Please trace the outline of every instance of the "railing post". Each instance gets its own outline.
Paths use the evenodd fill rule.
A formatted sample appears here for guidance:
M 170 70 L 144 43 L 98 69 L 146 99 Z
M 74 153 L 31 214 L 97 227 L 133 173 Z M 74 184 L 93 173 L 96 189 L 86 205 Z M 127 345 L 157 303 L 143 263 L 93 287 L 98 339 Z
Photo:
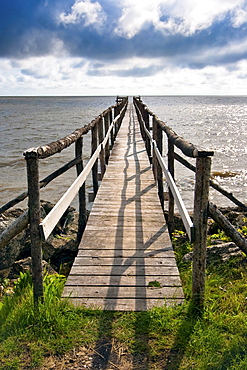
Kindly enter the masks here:
M 110 149 L 109 140 L 108 138 L 105 148 L 105 161 L 107 165 L 108 163 L 108 162 L 110 155 Z M 106 134 L 108 132 L 110 123 L 109 120 L 109 110 L 104 117 L 105 133 Z
M 111 132 L 110 136 L 111 138 L 111 143 L 110 147 L 112 150 L 112 148 L 114 144 L 114 129 L 112 129 Z M 113 121 L 113 118 L 112 109 L 110 109 L 109 114 L 110 125 Z
M 102 146 L 100 154 L 100 160 L 101 176 L 101 180 L 102 180 L 106 169 L 105 160 L 105 151 Z M 103 125 L 103 118 L 101 115 L 98 124 L 98 132 L 99 144 L 103 142 L 104 138 Z
M 141 106 L 140 113 L 140 118 L 141 122 L 139 122 L 140 129 L 143 141 L 146 142 L 146 134 L 142 123 L 140 123 L 144 121 L 144 110 L 143 106 Z
M 98 160 L 97 158 L 92 168 L 92 178 L 94 194 L 94 198 L 96 196 L 98 189 Z M 96 151 L 97 147 L 97 133 L 98 129 L 97 127 L 97 123 L 92 127 L 91 132 L 91 156 Z
M 158 193 L 162 208 L 163 210 L 164 208 L 164 197 L 163 178 L 163 174 L 162 169 L 155 155 L 155 161 L 154 165 L 155 167 L 156 179 L 158 187 Z M 153 121 L 153 134 L 154 140 L 155 140 L 160 153 L 161 153 L 162 156 L 162 131 L 157 121 L 154 116 Z
M 150 164 L 151 162 L 151 146 L 150 141 L 147 135 L 146 136 L 146 141 L 145 141 L 147 153 L 149 158 Z M 149 118 L 149 114 L 146 108 L 144 111 L 144 120 L 146 128 L 149 132 L 150 129 Z
M 42 259 L 42 243 L 39 229 L 40 219 L 40 196 L 39 173 L 39 166 L 37 153 L 33 151 L 26 151 L 25 155 L 27 170 L 28 192 L 29 197 L 28 198 L 29 217 L 30 227 L 31 248 L 32 268 L 33 291 L 34 295 L 34 303 L 38 304 L 39 301 L 43 303 L 44 298 L 43 293 L 43 282 Z
M 175 229 L 174 218 L 174 198 L 172 193 L 170 189 L 169 190 L 169 197 L 168 216 L 168 223 L 169 233 L 171 234 L 173 233 Z M 168 169 L 173 179 L 174 179 L 174 144 L 168 138 Z
M 207 238 L 207 227 L 208 207 L 209 185 L 210 180 L 211 158 L 209 157 L 198 157 L 196 160 L 196 179 L 195 186 L 194 209 L 194 215 L 195 237 L 193 252 L 193 261 L 192 284 L 192 297 L 195 308 L 201 315 L 203 311 L 205 287 L 206 252 Z
M 87 218 L 86 207 L 86 198 L 85 183 L 82 183 L 84 184 L 80 187 L 79 194 L 79 211 L 78 228 L 78 232 L 77 236 L 79 242 L 80 241 L 84 230 L 86 225 Z M 75 154 L 76 158 L 79 154 L 82 157 L 83 139 L 81 136 L 75 143 Z M 83 171 L 83 162 L 82 158 L 80 162 L 76 164 L 77 176 Z
M 154 177 L 155 181 L 157 181 L 157 160 L 154 148 L 152 150 L 152 165 Z M 155 140 L 155 136 L 156 124 L 155 118 L 156 117 L 152 116 L 152 124 L 153 140 Z
M 118 122 L 115 123 L 114 132 L 114 141 L 117 135 L 118 129 Z M 118 114 L 118 108 L 116 105 L 114 108 L 114 118 L 116 118 Z

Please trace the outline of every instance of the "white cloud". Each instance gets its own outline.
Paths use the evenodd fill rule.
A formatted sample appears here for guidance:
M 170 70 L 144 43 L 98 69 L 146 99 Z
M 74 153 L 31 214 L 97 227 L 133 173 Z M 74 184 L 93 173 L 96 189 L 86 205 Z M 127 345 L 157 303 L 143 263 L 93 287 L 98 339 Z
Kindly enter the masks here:
M 92 69 L 97 61 L 91 62 L 85 59 L 75 58 L 39 57 L 41 58 L 31 58 L 13 63 L 6 59 L 0 59 L 0 85 L 1 95 L 116 95 L 120 94 L 129 95 L 152 95 L 187 94 L 191 95 L 202 94 L 220 94 L 224 95 L 231 94 L 242 95 L 246 94 L 246 72 L 247 62 L 243 61 L 235 64 L 232 72 L 222 66 L 210 66 L 200 69 L 181 68 L 167 64 L 166 60 L 158 58 L 152 60 L 153 66 L 165 66 L 152 75 L 143 76 L 138 78 L 134 76 L 130 73 L 128 77 L 122 75 L 119 71 L 132 70 L 136 68 L 148 68 L 151 64 L 151 59 L 132 58 L 102 65 L 97 67 L 104 69 L 106 73 L 102 75 L 88 75 L 88 71 Z
M 236 11 L 234 15 L 233 16 L 233 20 L 232 22 L 234 27 L 238 28 L 239 27 L 246 23 L 247 23 L 247 10 L 243 9 L 236 9 Z
M 134 36 L 147 24 L 152 24 L 157 29 L 173 34 L 177 33 L 187 35 L 195 33 L 196 31 L 205 29 L 212 25 L 214 21 L 220 20 L 230 11 L 235 25 L 239 25 L 246 21 L 246 12 L 240 9 L 244 5 L 244 0 L 209 0 L 205 1 L 191 0 L 136 0 L 135 2 L 131 0 L 123 0 L 121 4 L 123 8 L 122 15 L 119 20 L 118 25 L 115 32 L 126 38 L 130 38 Z
M 122 16 L 119 18 L 118 26 L 115 31 L 120 35 L 129 38 L 133 37 L 136 34 L 143 28 L 146 23 L 151 23 L 155 24 L 159 22 L 160 14 L 160 0 L 145 1 L 139 0 L 134 1 L 128 0 L 124 0 L 122 4 L 123 4 Z
M 243 3 L 243 0 L 209 0 L 205 1 L 189 0 L 178 0 L 171 9 L 169 14 L 172 18 L 177 19 L 181 21 L 174 30 L 179 33 L 192 34 L 198 30 L 206 29 L 212 25 L 214 21 L 223 19 L 221 18 L 225 16 L 225 14 L 231 10 L 233 11 L 235 8 Z
M 80 23 L 83 19 L 85 27 L 86 26 L 93 25 L 95 25 L 97 29 L 98 27 L 102 26 L 106 18 L 106 15 L 103 10 L 99 2 L 91 3 L 91 1 L 89 0 L 77 0 L 71 8 L 71 12 L 68 14 L 62 13 L 60 16 L 60 21 L 65 24 L 76 23 Z

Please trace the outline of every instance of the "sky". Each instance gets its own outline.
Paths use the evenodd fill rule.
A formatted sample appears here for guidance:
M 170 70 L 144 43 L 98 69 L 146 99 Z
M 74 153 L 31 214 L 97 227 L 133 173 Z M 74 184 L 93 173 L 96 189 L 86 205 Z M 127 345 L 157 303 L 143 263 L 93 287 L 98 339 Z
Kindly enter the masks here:
M 61 95 L 97 95 L 247 95 L 247 0 L 68 0 L 0 0 L 0 96 Z

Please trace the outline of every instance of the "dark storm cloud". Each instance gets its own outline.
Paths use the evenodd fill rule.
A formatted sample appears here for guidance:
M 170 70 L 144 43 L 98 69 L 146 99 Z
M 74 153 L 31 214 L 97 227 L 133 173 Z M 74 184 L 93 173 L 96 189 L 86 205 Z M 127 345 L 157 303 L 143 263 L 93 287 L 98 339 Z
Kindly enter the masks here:
M 36 55 L 35 56 L 45 55 L 51 52 L 50 45 L 56 31 L 54 20 L 51 12 L 51 8 L 47 7 L 44 0 L 29 1 L 23 0 L 11 0 L 2 2 L 1 6 L 0 21 L 0 57 L 12 57 L 19 58 Z
M 114 1 L 100 0 L 102 10 L 106 16 L 103 27 L 98 28 L 93 24 L 88 24 L 81 22 L 61 22 L 61 14 L 70 15 L 73 0 L 64 1 L 56 0 L 10 0 L 2 2 L 0 16 L 0 57 L 19 59 L 34 56 L 54 55 L 56 53 L 63 52 L 72 56 L 92 59 L 96 61 L 111 62 L 115 60 L 133 57 L 143 57 L 152 59 L 156 57 L 165 58 L 166 62 L 174 65 L 199 69 L 209 65 L 230 64 L 246 58 L 247 54 L 246 50 L 236 50 L 228 52 L 228 46 L 232 43 L 239 43 L 247 37 L 245 24 L 235 29 L 230 22 L 230 13 L 221 20 L 206 29 L 196 31 L 193 35 L 171 34 L 155 29 L 153 25 L 148 24 L 132 37 L 128 38 L 121 36 L 115 32 L 117 21 L 121 15 L 121 9 L 119 4 L 114 6 Z M 122 70 L 114 73 L 120 76 L 142 76 L 154 74 L 158 71 L 158 67 L 153 66 L 145 68 L 135 68 L 128 71 Z M 102 75 L 106 72 L 96 67 L 90 70 L 87 74 L 96 75 Z M 223 49 L 221 53 L 209 53 L 212 49 Z M 168 21 L 168 16 L 164 14 L 160 19 L 164 22 Z M 75 65 L 76 69 L 82 65 Z M 175 21 L 179 24 L 179 18 Z

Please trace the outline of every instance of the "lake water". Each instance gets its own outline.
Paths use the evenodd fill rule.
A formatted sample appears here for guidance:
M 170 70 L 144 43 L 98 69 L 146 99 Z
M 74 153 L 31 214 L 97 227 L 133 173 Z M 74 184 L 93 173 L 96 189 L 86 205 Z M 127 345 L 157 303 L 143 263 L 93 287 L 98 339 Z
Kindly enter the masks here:
M 232 192 L 241 201 L 247 203 L 247 172 L 246 159 L 247 149 L 246 145 L 247 133 L 247 97 L 225 96 L 145 96 L 141 99 L 157 116 L 171 127 L 176 133 L 197 146 L 206 149 L 212 149 L 215 153 L 212 159 L 212 171 L 217 182 L 227 190 Z M 26 171 L 23 153 L 26 149 L 46 144 L 70 134 L 76 129 L 89 123 L 99 114 L 108 107 L 115 104 L 115 97 L 0 97 L 0 201 L 1 205 L 26 190 Z M 73 168 L 43 189 L 40 198 L 56 202 L 77 176 Z M 194 174 L 177 163 L 176 168 L 176 179 L 184 200 L 190 210 L 193 206 L 193 192 Z M 40 179 L 44 177 L 73 158 L 74 152 L 74 145 L 61 153 L 41 161 L 40 166 Z M 211 199 L 219 205 L 231 205 L 231 203 L 211 189 L 210 194 Z M 83 158 L 88 159 L 89 155 L 90 133 L 84 139 L 85 150 Z M 87 188 L 90 189 L 91 184 L 90 179 L 87 183 Z M 24 201 L 20 206 L 26 205 Z M 230 172 L 231 176 L 225 175 Z M 189 162 L 194 163 L 193 159 Z

